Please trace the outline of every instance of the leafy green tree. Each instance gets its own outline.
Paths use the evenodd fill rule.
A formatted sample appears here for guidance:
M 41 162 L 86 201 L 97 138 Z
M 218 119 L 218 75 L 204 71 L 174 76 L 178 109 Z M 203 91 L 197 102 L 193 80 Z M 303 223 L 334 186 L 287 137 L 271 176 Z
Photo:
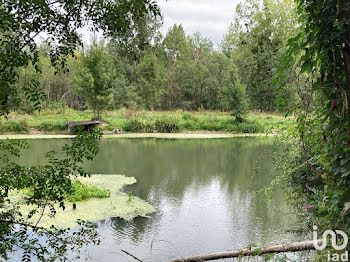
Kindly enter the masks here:
M 164 87 L 165 91 L 162 97 L 162 108 L 167 109 L 181 108 L 182 98 L 182 92 L 180 87 L 177 81 L 176 70 L 176 66 L 177 62 L 190 59 L 190 48 L 188 39 L 181 24 L 176 26 L 176 24 L 171 28 L 169 29 L 162 42 L 162 52 L 157 52 L 163 56 L 166 63 L 166 71 Z
M 115 72 L 112 59 L 107 52 L 104 42 L 98 43 L 96 39 L 95 39 L 87 50 L 83 50 L 76 67 L 74 71 L 74 82 L 77 93 L 83 96 L 94 113 L 94 118 L 100 120 L 102 111 L 108 108 L 112 104 L 113 94 L 113 83 Z
M 297 22 L 295 9 L 292 1 L 254 0 L 247 0 L 246 3 L 237 4 L 234 22 L 231 25 L 229 30 L 222 43 L 223 52 L 234 60 L 242 79 L 242 83 L 247 87 L 247 92 L 251 101 L 253 108 L 259 110 L 276 110 L 277 89 L 271 82 L 276 76 L 286 50 L 287 40 L 296 35 L 297 31 L 296 26 Z M 296 77 L 290 77 L 290 88 L 283 89 L 290 91 L 296 84 Z M 295 72 L 290 71 L 289 75 L 295 75 Z M 288 100 L 292 104 L 293 100 Z
M 114 108 L 124 108 L 122 107 L 131 108 L 137 108 L 140 104 L 140 98 L 137 91 L 137 87 L 135 83 L 130 83 L 124 75 L 121 75 L 114 79 L 112 86 L 114 90 Z
M 160 37 L 160 33 L 159 30 L 163 22 L 161 16 L 155 16 L 151 10 L 149 12 L 144 14 L 136 19 L 134 23 L 130 26 L 126 32 L 122 32 L 116 31 L 112 36 L 111 40 L 110 45 L 114 52 L 120 56 L 127 58 L 135 67 L 145 54 L 153 48 L 152 42 L 157 42 Z
M 210 73 L 210 77 L 213 79 L 212 82 L 213 83 L 208 91 L 207 100 L 208 98 L 208 108 L 218 110 L 228 110 L 225 104 L 226 99 L 226 95 L 224 91 L 226 86 L 223 80 L 224 80 L 229 64 L 229 60 L 223 53 L 218 51 L 214 51 L 208 59 L 206 63 Z
M 143 105 L 147 108 L 153 109 L 159 107 L 161 97 L 164 91 L 163 86 L 165 73 L 164 68 L 157 58 L 154 54 L 149 54 L 144 57 L 139 64 L 136 69 L 137 87 L 138 93 L 142 100 Z
M 38 65 L 39 55 L 39 51 L 36 41 L 36 37 L 43 33 L 48 40 L 47 43 L 51 49 L 50 54 L 51 60 L 54 66 L 65 66 L 65 59 L 67 55 L 74 55 L 74 51 L 82 43 L 77 30 L 90 23 L 95 30 L 101 29 L 107 35 L 111 35 L 118 31 L 122 34 L 127 32 L 138 18 L 143 17 L 145 13 L 150 13 L 155 16 L 159 16 L 160 12 L 158 6 L 152 1 L 129 1 L 125 0 L 119 1 L 105 1 L 101 0 L 93 1 L 77 1 L 49 0 L 37 1 L 33 0 L 27 1 L 21 1 L 9 0 L 0 5 L 0 78 L 0 84 L 2 87 L 0 94 L 0 115 L 8 114 L 10 96 L 15 94 L 15 90 L 11 87 L 18 75 L 16 68 L 32 63 L 37 71 L 41 71 Z M 34 95 L 32 97 L 33 103 L 39 99 Z
M 39 101 L 31 101 L 31 97 L 26 96 L 29 94 L 33 94 L 37 97 L 39 96 L 44 101 L 44 93 L 40 92 L 40 96 L 36 91 L 38 91 L 32 86 L 39 86 L 43 78 L 42 74 L 37 72 L 32 65 L 28 65 L 28 66 L 17 69 L 18 79 L 11 87 L 13 91 L 12 92 L 8 99 L 9 103 L 9 110 L 20 110 L 26 113 L 33 113 L 38 106 Z
M 181 107 L 184 109 L 197 110 L 201 108 L 208 109 L 215 109 L 216 100 L 218 96 L 219 79 L 217 77 L 218 69 L 214 63 L 211 63 L 211 58 L 213 51 L 213 43 L 208 39 L 203 37 L 198 33 L 191 36 L 187 36 L 187 48 L 188 52 L 186 57 L 182 56 L 180 60 L 176 61 L 175 78 L 177 83 L 180 88 L 181 96 L 180 95 Z
M 85 176 L 89 174 L 81 168 L 81 164 L 85 159 L 90 160 L 98 153 L 98 145 L 97 140 L 101 134 L 79 134 L 70 146 L 66 145 L 62 148 L 63 158 L 53 151 L 46 154 L 47 165 L 28 167 L 17 164 L 22 149 L 29 148 L 27 143 L 15 140 L 0 141 L 1 158 L 0 177 L 0 198 L 3 202 L 0 212 L 0 259 L 5 260 L 9 259 L 14 252 L 23 252 L 22 261 L 31 261 L 32 256 L 39 261 L 68 261 L 67 252 L 72 250 L 78 254 L 86 244 L 99 244 L 98 235 L 93 224 L 79 220 L 81 229 L 72 234 L 68 229 L 62 229 L 54 227 L 46 228 L 38 225 L 44 213 L 53 217 L 58 210 L 55 204 L 59 205 L 59 209 L 65 209 L 64 195 L 73 192 L 72 177 Z M 19 207 L 18 199 L 11 197 L 11 194 L 18 194 L 18 190 L 22 190 L 26 188 L 34 188 L 34 195 L 21 204 L 27 206 L 29 212 L 25 212 Z M 39 241 L 39 237 L 45 239 L 45 241 Z
M 176 82 L 175 64 L 171 63 L 173 64 L 169 64 L 166 68 L 166 72 L 164 82 L 164 92 L 162 96 L 162 102 L 161 100 L 162 108 L 165 109 L 169 110 L 177 108 L 181 108 L 181 90 L 179 85 L 177 81 Z
M 206 82 L 208 73 L 208 68 L 203 64 L 199 62 L 188 61 L 186 62 L 181 62 L 177 63 L 176 68 L 176 80 L 181 89 L 181 97 L 182 101 L 181 103 L 181 107 L 186 110 L 197 110 L 204 107 L 203 102 L 204 94 L 206 86 Z
M 190 48 L 189 44 L 188 39 L 185 33 L 182 25 L 177 25 L 175 24 L 168 32 L 163 41 L 163 44 L 167 58 L 168 61 L 173 63 L 177 61 L 185 60 L 190 58 Z
M 249 107 L 248 97 L 246 93 L 246 89 L 244 85 L 240 81 L 238 74 L 238 70 L 233 63 L 227 65 L 227 68 L 223 72 L 221 84 L 223 88 L 222 94 L 223 92 L 222 106 L 224 110 L 231 111 L 233 116 L 235 116 L 238 121 L 242 121 L 246 115 L 248 111 Z
M 35 82 L 41 93 L 41 101 L 36 100 L 36 104 L 40 102 L 43 109 L 59 109 L 64 110 L 66 106 L 77 109 L 82 108 L 80 99 L 74 89 L 72 75 L 70 71 L 66 72 L 63 70 L 56 70 L 51 64 L 49 54 L 49 49 L 45 49 L 48 47 L 44 44 L 40 47 L 39 60 L 38 64 L 41 69 L 41 73 L 36 71 L 33 65 L 30 64 L 27 66 L 17 69 L 18 78 L 12 87 L 16 92 L 16 96 L 11 96 L 14 100 L 10 100 L 11 110 L 20 110 L 29 113 L 33 113 L 37 105 L 27 97 L 28 93 L 37 98 L 39 94 L 33 94 L 33 91 L 28 92 L 27 88 L 32 86 L 32 82 Z M 67 57 L 67 68 L 70 69 L 73 65 L 75 59 L 71 57 Z
M 45 228 L 38 226 L 40 220 L 32 221 L 33 215 L 38 214 L 40 218 L 47 209 L 53 217 L 58 210 L 53 204 L 58 203 L 60 208 L 64 209 L 63 196 L 73 191 L 71 176 L 85 176 L 89 174 L 80 167 L 84 159 L 91 160 L 98 151 L 97 141 L 101 134 L 79 134 L 70 146 L 66 145 L 62 148 L 63 156 L 57 157 L 53 151 L 46 154 L 47 164 L 30 168 L 19 165 L 9 157 L 20 157 L 20 151 L 26 145 L 16 140 L 0 141 L 0 201 L 4 202 L 6 208 L 0 208 L 0 260 L 7 260 L 16 252 L 23 251 L 22 261 L 30 261 L 32 257 L 39 261 L 68 261 L 67 251 L 78 251 L 84 246 L 90 243 L 99 244 L 98 235 L 94 229 L 95 225 L 79 221 L 80 226 L 76 232 L 53 227 Z M 65 66 L 68 55 L 74 56 L 74 51 L 82 43 L 77 30 L 89 23 L 96 30 L 101 29 L 107 36 L 117 31 L 126 32 L 138 17 L 150 12 L 156 16 L 160 14 L 158 6 L 152 1 L 106 1 L 102 0 L 90 1 L 37 0 L 22 1 L 8 0 L 0 4 L 0 116 L 8 114 L 11 107 L 10 101 L 20 98 L 16 93 L 14 84 L 18 77 L 19 69 L 31 63 L 36 71 L 40 73 L 39 60 L 39 49 L 35 38 L 43 33 L 48 40 L 50 60 L 54 67 L 60 68 Z M 12 201 L 9 195 L 28 187 L 32 187 L 35 191 L 34 196 L 28 199 L 26 203 L 31 210 L 28 214 L 22 213 L 16 202 Z M 29 92 L 31 101 L 36 102 L 40 96 L 38 89 L 38 83 L 33 83 Z M 47 241 L 38 241 L 41 237 Z
M 349 214 L 350 200 L 350 109 L 349 105 L 350 93 L 350 27 L 349 23 L 350 7 L 349 2 L 344 0 L 328 1 L 310 0 L 306 1 L 296 0 L 300 17 L 300 33 L 294 38 L 289 41 L 290 46 L 287 55 L 286 65 L 296 59 L 301 70 L 300 74 L 307 74 L 309 80 L 303 91 L 297 112 L 297 128 L 290 134 L 295 134 L 297 155 L 284 159 L 289 162 L 285 169 L 285 174 L 297 197 L 303 205 L 308 204 L 310 208 L 308 213 L 312 218 L 313 223 L 317 224 L 320 229 L 341 229 L 350 235 L 350 218 Z M 281 79 L 283 85 L 285 77 L 282 73 Z
M 67 70 L 55 69 L 51 64 L 50 60 L 49 53 L 41 50 L 39 58 L 39 65 L 42 69 L 41 70 L 40 88 L 42 89 L 45 94 L 46 98 L 42 103 L 42 107 L 48 109 L 63 109 L 67 106 L 74 109 L 78 109 L 83 108 L 82 99 L 78 95 L 74 88 L 73 79 L 72 69 L 75 63 L 75 59 L 71 56 L 67 56 Z M 40 49 L 42 50 L 42 46 Z M 20 79 L 21 77 L 17 78 Z

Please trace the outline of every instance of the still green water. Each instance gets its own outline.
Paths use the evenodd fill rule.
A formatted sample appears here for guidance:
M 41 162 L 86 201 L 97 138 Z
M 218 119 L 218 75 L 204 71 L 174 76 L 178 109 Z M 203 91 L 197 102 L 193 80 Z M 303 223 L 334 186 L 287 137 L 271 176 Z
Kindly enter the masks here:
M 164 261 L 185 256 L 242 248 L 252 243 L 259 245 L 277 244 L 296 240 L 298 236 L 292 233 L 296 223 L 295 219 L 286 203 L 285 198 L 281 192 L 274 192 L 271 202 L 266 202 L 260 194 L 255 193 L 269 184 L 273 178 L 272 148 L 272 138 L 232 138 L 224 139 L 174 140 L 166 139 L 103 139 L 100 143 L 100 152 L 94 161 L 85 164 L 89 172 L 99 174 L 123 174 L 137 178 L 137 183 L 124 189 L 152 204 L 158 210 L 147 218 L 137 218 L 130 222 L 117 218 L 112 218 L 99 222 L 99 231 L 102 237 L 101 246 L 89 247 L 87 255 L 94 261 L 134 261 L 120 251 L 123 249 L 146 261 Z M 22 164 L 32 165 L 44 162 L 43 154 L 48 151 L 58 149 L 69 140 L 59 139 L 28 140 L 32 148 L 24 152 L 20 160 Z

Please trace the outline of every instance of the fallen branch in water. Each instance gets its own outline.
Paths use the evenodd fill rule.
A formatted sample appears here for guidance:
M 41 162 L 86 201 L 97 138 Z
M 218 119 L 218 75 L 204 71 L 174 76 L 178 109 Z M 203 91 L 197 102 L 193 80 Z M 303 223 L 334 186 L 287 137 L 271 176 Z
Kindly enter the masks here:
M 121 250 L 121 251 L 130 256 L 136 260 L 140 262 L 144 262 L 143 261 L 133 255 L 126 251 L 125 250 Z
M 185 258 L 181 258 L 169 261 L 170 262 L 194 262 L 214 260 L 229 258 L 249 256 L 257 255 L 261 255 L 273 253 L 290 252 L 294 252 L 308 250 L 313 250 L 315 249 L 314 245 L 314 241 L 306 241 L 304 242 L 298 242 L 286 244 L 277 245 L 265 247 L 255 248 L 248 249 L 248 248 L 236 250 L 221 252 L 195 256 Z M 322 240 L 318 240 L 319 246 L 322 242 Z

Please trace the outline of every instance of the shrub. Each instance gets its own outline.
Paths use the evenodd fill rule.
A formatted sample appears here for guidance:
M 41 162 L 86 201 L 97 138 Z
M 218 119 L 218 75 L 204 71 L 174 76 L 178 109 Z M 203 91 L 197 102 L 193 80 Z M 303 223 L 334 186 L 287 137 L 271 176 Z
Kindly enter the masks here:
M 39 126 L 39 130 L 44 131 L 60 131 L 67 130 L 67 126 L 64 122 L 50 121 L 43 121 L 45 122 L 41 122 Z
M 236 125 L 236 129 L 235 130 L 236 132 L 247 133 L 254 133 L 265 132 L 265 128 L 262 124 L 255 122 L 244 122 Z
M 196 122 L 198 121 L 197 116 L 196 118 L 193 114 L 186 112 L 185 112 L 182 117 L 184 120 L 191 120 Z
M 200 123 L 200 128 L 201 130 L 218 131 L 223 129 L 223 127 L 221 123 L 217 121 L 203 121 L 201 122 Z
M 60 114 L 65 113 L 65 111 L 69 109 L 69 108 L 66 103 L 67 102 L 58 102 L 50 101 L 45 105 L 45 109 L 56 114 Z
M 29 127 L 27 122 L 25 120 L 22 120 L 18 121 L 4 121 L 0 122 L 0 132 L 15 132 L 19 133 L 23 132 L 27 132 L 29 131 Z
M 197 130 L 201 129 L 199 127 L 199 123 L 194 122 L 190 120 L 185 120 L 187 121 L 183 121 L 182 124 L 182 129 L 189 130 Z
M 69 201 L 72 202 L 76 202 L 85 200 L 89 198 L 105 198 L 110 197 L 110 190 L 106 189 L 102 189 L 96 186 L 94 186 L 90 187 L 79 182 L 73 182 L 73 192 L 72 194 L 68 194 L 64 197 Z
M 72 194 L 65 194 L 64 198 L 71 202 L 77 202 L 85 200 L 89 198 L 105 198 L 110 197 L 110 190 L 106 189 L 102 189 L 96 186 L 94 186 L 90 187 L 86 185 L 76 181 L 73 181 L 72 186 L 73 186 L 73 190 Z M 30 197 L 34 197 L 34 191 L 32 187 L 31 188 L 27 188 L 23 189 L 23 193 L 28 196 Z M 40 195 L 35 195 L 40 198 Z
M 162 119 L 159 119 L 155 121 L 155 129 L 157 132 L 166 133 L 175 133 L 180 131 L 180 126 L 177 120 L 175 119 L 171 119 L 166 118 Z
M 155 130 L 155 125 L 153 121 L 152 120 L 144 119 L 134 118 L 126 122 L 126 124 L 124 128 L 125 131 L 130 132 L 154 132 Z
M 147 119 L 134 118 L 128 121 L 127 121 L 124 127 L 124 130 L 128 132 L 152 132 L 169 133 L 173 133 L 181 131 L 181 127 L 178 120 L 176 119 L 165 118 L 161 118 L 156 120 L 148 119 Z

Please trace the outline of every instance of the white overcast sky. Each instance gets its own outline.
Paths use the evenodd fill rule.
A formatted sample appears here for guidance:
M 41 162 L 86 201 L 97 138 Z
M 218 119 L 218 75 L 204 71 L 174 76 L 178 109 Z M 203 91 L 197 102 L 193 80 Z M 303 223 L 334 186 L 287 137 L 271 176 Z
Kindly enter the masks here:
M 230 24 L 233 20 L 234 11 L 237 4 L 241 0 L 163 0 L 157 0 L 157 2 L 160 7 L 164 19 L 164 23 L 161 29 L 162 34 L 165 35 L 174 24 L 182 24 L 187 35 L 197 32 L 200 32 L 203 36 L 208 38 L 213 41 L 214 45 L 219 45 Z M 82 35 L 84 44 L 88 44 L 94 35 L 85 28 L 80 31 Z
M 187 34 L 198 32 L 212 40 L 215 44 L 219 44 L 223 36 L 227 30 L 230 24 L 233 20 L 234 11 L 237 4 L 241 0 L 164 0 L 158 0 L 157 2 L 164 17 L 164 24 L 161 30 L 164 36 L 170 27 L 175 24 L 182 24 Z

